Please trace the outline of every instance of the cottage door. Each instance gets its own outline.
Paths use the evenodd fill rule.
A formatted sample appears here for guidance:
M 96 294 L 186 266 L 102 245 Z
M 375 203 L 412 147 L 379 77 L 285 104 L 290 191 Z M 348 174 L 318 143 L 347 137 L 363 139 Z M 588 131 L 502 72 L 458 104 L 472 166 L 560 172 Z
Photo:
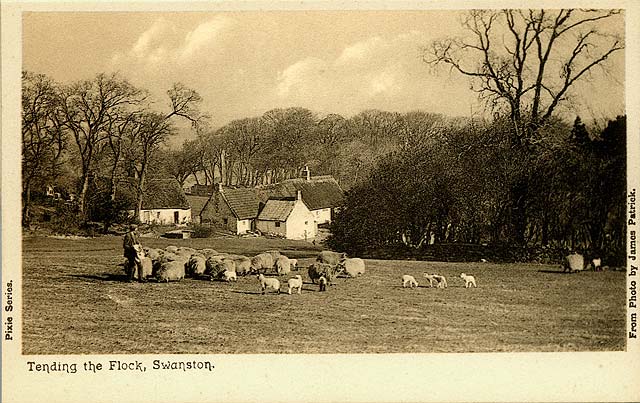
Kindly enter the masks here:
M 178 224 L 179 222 L 179 213 L 180 212 L 176 211 L 174 213 L 174 224 Z

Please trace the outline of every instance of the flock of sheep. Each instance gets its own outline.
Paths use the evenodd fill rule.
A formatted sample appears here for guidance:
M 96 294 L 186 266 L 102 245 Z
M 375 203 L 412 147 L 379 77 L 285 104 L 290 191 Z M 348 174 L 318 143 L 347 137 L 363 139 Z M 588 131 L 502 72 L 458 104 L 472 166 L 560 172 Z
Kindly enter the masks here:
M 237 276 L 256 275 L 263 295 L 269 290 L 279 293 L 283 290 L 278 277 L 289 274 L 292 270 L 298 271 L 298 259 L 291 259 L 275 250 L 266 251 L 251 258 L 245 256 L 218 252 L 212 249 L 197 250 L 187 247 L 168 246 L 163 249 L 144 248 L 139 257 L 142 263 L 144 279 L 154 278 L 159 282 L 179 281 L 186 277 L 197 278 L 207 278 L 211 280 L 237 281 Z M 313 284 L 318 284 L 320 291 L 325 291 L 328 285 L 333 285 L 336 276 L 357 277 L 365 273 L 365 262 L 359 258 L 347 258 L 346 254 L 330 251 L 321 251 L 314 262 L 308 268 L 308 275 Z M 585 260 L 582 255 L 576 253 L 566 256 L 563 266 L 565 271 L 573 272 L 591 268 L 597 271 L 602 269 L 600 258 L 592 259 L 585 267 Z M 426 273 L 422 275 L 429 284 L 429 287 L 448 288 L 447 280 L 443 275 Z M 303 286 L 302 276 L 298 274 L 286 281 L 286 287 L 289 294 L 293 292 L 300 294 Z M 405 273 L 401 278 L 403 288 L 418 287 L 418 283 L 414 276 Z M 477 287 L 476 279 L 471 275 L 461 273 L 459 277 L 463 280 L 465 288 Z M 130 269 L 126 263 L 125 270 L 127 273 Z M 274 273 L 277 277 L 264 275 Z M 137 272 L 133 275 L 137 279 Z
M 298 270 L 298 264 L 297 259 L 288 258 L 275 249 L 261 253 L 251 258 L 245 256 L 219 252 L 212 249 L 204 249 L 198 250 L 188 247 L 167 246 L 163 249 L 145 248 L 138 254 L 143 268 L 143 280 L 151 278 L 159 282 L 180 281 L 186 277 L 197 278 L 207 278 L 211 280 L 237 281 L 237 277 L 251 274 L 257 276 L 263 295 L 269 289 L 281 293 L 281 284 L 278 278 L 264 276 L 270 271 L 279 277 Z M 317 282 L 320 291 L 325 291 L 327 285 L 331 285 L 336 277 L 341 274 L 347 277 L 356 277 L 365 273 L 365 265 L 363 260 L 358 258 L 347 258 L 345 254 L 331 251 L 321 251 L 316 260 L 308 269 L 308 274 L 313 284 Z M 288 293 L 296 292 L 301 293 L 303 283 L 301 275 L 296 275 L 288 280 Z M 129 273 L 130 267 L 125 263 L 125 272 Z M 137 279 L 138 275 L 136 270 L 133 277 Z

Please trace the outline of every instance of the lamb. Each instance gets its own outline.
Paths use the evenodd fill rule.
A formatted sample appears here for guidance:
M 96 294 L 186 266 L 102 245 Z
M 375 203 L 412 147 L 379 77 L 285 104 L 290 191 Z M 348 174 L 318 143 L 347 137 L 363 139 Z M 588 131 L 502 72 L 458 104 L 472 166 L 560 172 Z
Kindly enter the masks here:
M 316 262 L 310 266 L 309 265 L 308 274 L 313 284 L 314 282 L 324 276 L 328 284 L 330 285 L 335 277 L 336 269 L 332 266 L 328 264 Z
M 337 265 L 338 271 L 344 273 L 349 277 L 353 278 L 361 275 L 365 273 L 365 264 L 363 260 L 359 258 L 345 258 Z
M 235 281 L 237 281 L 237 276 L 235 271 L 231 271 L 225 270 L 222 275 L 224 280 L 228 282 Z
M 264 296 L 266 288 L 270 288 L 274 290 L 279 294 L 280 294 L 280 283 L 278 279 L 274 278 L 266 278 L 261 272 L 257 277 L 260 282 L 261 286 L 262 293 Z
M 563 272 L 567 272 L 571 273 L 574 272 L 581 271 L 585 268 L 584 261 L 584 256 L 578 253 L 574 253 L 566 256 L 563 262 Z
M 329 265 L 335 266 L 339 264 L 342 260 L 346 258 L 346 253 L 342 253 L 331 251 L 322 251 L 317 255 L 316 261 L 320 263 L 331 264 Z
M 465 282 L 465 288 L 470 288 L 471 286 L 476 287 L 477 287 L 477 285 L 475 279 L 472 275 L 466 275 L 465 273 L 461 273 L 460 278 L 462 278 Z
M 193 254 L 187 262 L 186 265 L 186 275 L 192 277 L 196 277 L 204 274 L 207 266 L 205 258 L 201 255 L 197 254 Z
M 593 258 L 592 261 L 594 271 L 602 271 L 602 265 L 601 267 L 602 262 L 601 258 Z
M 447 288 L 448 286 L 446 278 L 443 276 L 435 274 L 432 274 L 433 278 L 436 280 L 437 284 L 437 288 Z
M 276 272 L 279 276 L 281 275 L 285 275 L 289 273 L 290 273 L 291 269 L 290 259 L 283 255 L 281 255 L 277 257 L 275 261 L 274 268 Z
M 267 253 L 262 253 L 255 256 L 251 259 L 251 273 L 260 273 L 261 270 L 265 271 L 274 267 L 274 260 L 271 254 Z
M 436 282 L 437 285 L 438 283 L 438 282 L 434 276 L 434 275 L 424 272 L 423 275 L 423 277 L 427 279 L 429 282 L 429 287 L 433 287 L 433 283 Z
M 184 264 L 180 261 L 169 261 L 167 262 L 161 263 L 155 275 L 158 282 L 181 281 L 185 276 L 185 268 Z
M 402 276 L 402 284 L 403 288 L 406 288 L 408 284 L 410 288 L 417 287 L 418 287 L 418 284 L 414 277 L 410 275 L 406 275 L 406 274 Z
M 318 279 L 319 287 L 319 291 L 326 291 L 327 281 L 327 279 L 323 276 L 322 276 Z
M 296 275 L 295 278 L 292 278 L 288 280 L 288 294 L 291 295 L 292 288 L 293 289 L 297 289 L 297 293 L 301 295 L 301 291 L 303 283 L 302 278 L 300 275 Z

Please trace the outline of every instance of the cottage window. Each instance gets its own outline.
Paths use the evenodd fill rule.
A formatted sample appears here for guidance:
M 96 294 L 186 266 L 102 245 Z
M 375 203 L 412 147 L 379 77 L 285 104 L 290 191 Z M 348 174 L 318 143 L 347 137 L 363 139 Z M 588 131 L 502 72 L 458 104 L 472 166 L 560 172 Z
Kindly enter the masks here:
M 275 221 L 275 227 L 278 228 L 280 227 L 280 222 L 279 221 Z
M 223 224 L 226 225 L 228 224 L 228 218 L 223 218 Z

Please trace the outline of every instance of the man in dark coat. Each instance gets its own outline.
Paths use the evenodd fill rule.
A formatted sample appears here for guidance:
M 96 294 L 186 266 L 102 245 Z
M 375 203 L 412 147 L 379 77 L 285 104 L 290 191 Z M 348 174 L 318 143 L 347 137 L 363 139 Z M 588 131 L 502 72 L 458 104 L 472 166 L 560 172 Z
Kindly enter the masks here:
M 134 280 L 136 266 L 138 271 L 138 281 L 143 282 L 147 281 L 143 277 L 143 268 L 140 256 L 139 254 L 142 250 L 136 231 L 137 226 L 133 224 L 129 227 L 129 231 L 124 236 L 123 242 L 124 256 L 128 259 L 129 275 L 128 281 L 131 282 Z

